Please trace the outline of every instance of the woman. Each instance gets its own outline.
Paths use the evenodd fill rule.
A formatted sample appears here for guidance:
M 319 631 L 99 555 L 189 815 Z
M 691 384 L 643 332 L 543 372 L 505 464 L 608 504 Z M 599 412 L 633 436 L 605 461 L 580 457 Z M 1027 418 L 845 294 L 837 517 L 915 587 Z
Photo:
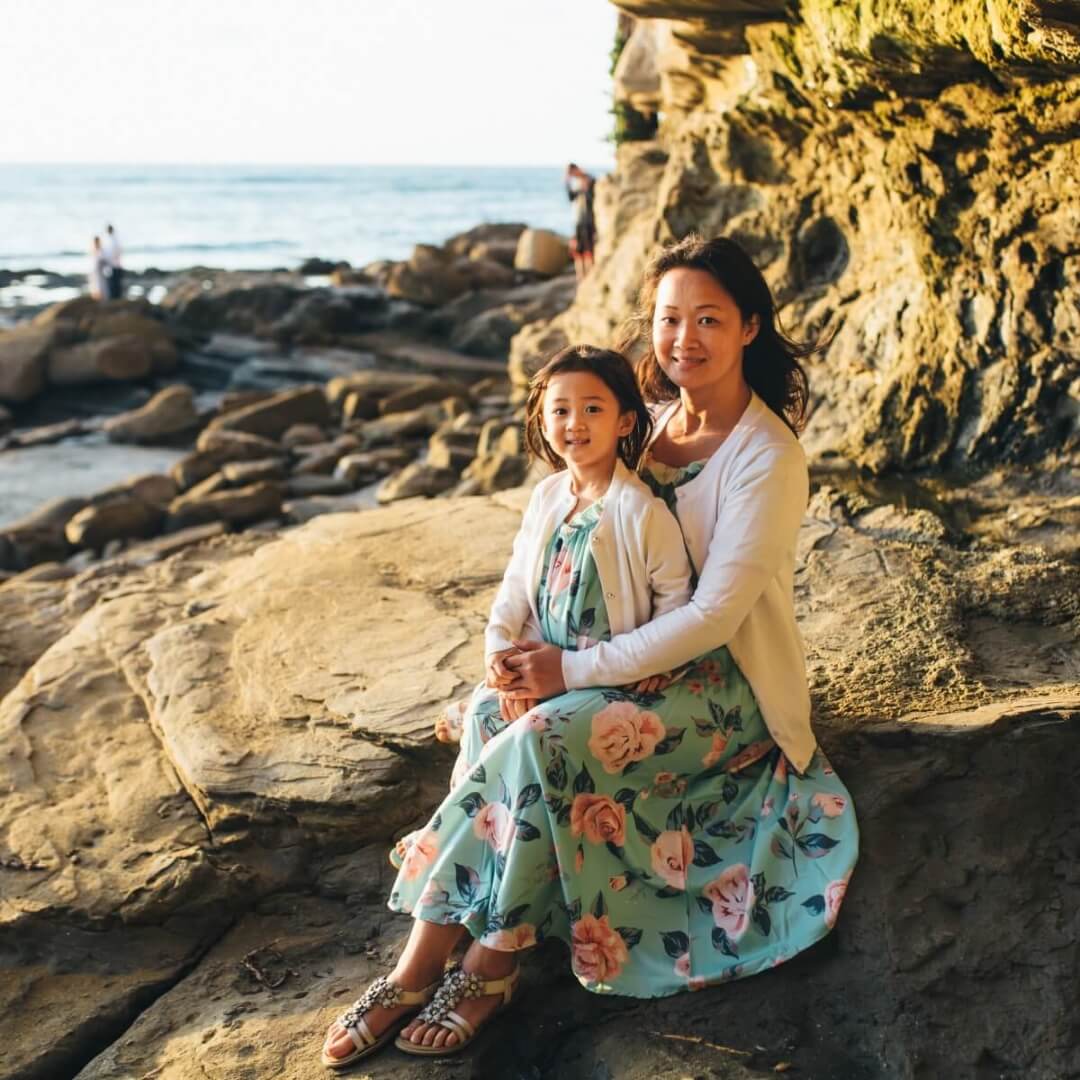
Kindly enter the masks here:
M 794 551 L 809 488 L 805 459 L 794 433 L 806 413 L 807 387 L 798 359 L 810 350 L 782 336 L 769 288 L 744 252 L 731 241 L 690 238 L 659 254 L 647 272 L 635 329 L 649 347 L 639 369 L 643 390 L 656 404 L 656 432 L 643 475 L 676 512 L 698 580 L 690 602 L 626 634 L 577 650 L 521 641 L 497 674 L 509 718 L 516 702 L 540 699 L 543 703 L 484 742 L 491 731 L 465 732 L 477 765 L 450 794 L 409 853 L 389 903 L 414 915 L 413 933 L 394 971 L 329 1030 L 324 1062 L 350 1061 L 378 1046 L 408 1017 L 397 1044 L 411 1053 L 456 1052 L 510 995 L 516 975 L 516 952 L 551 934 L 569 942 L 575 973 L 588 989 L 652 998 L 748 975 L 783 962 L 824 935 L 834 924 L 857 853 L 857 828 L 848 793 L 818 750 L 811 729 L 805 667 L 793 609 Z M 418 1017 L 465 925 L 474 938 L 462 962 Z M 652 677 L 650 693 L 616 689 Z

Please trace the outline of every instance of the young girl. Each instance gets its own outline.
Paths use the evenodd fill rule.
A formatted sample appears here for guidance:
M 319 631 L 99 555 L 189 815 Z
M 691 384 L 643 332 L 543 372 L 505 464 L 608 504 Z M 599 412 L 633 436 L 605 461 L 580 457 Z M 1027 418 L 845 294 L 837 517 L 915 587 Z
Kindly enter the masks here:
M 554 472 L 536 485 L 525 513 L 485 631 L 486 682 L 476 687 L 471 699 L 453 703 L 435 725 L 440 741 L 456 741 L 466 732 L 450 783 L 454 788 L 475 764 L 485 743 L 503 726 L 500 721 L 518 720 L 536 703 L 505 700 L 497 688 L 511 675 L 502 662 L 520 640 L 544 641 L 568 649 L 583 649 L 627 631 L 688 602 L 690 567 L 679 525 L 664 503 L 634 474 L 651 432 L 651 421 L 629 362 L 619 353 L 584 345 L 562 349 L 532 378 L 526 407 L 525 436 L 530 455 L 551 465 Z M 398 842 L 389 859 L 400 869 L 417 835 L 413 833 Z M 659 690 L 667 681 L 658 676 L 636 685 L 637 693 Z

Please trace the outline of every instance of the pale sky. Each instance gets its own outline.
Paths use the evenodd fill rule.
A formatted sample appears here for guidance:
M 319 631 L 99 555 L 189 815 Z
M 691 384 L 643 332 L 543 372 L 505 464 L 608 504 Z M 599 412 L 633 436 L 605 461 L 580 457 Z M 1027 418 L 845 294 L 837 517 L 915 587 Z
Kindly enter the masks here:
M 611 128 L 609 60 L 617 12 L 605 0 L 53 0 L 3 3 L 0 64 L 8 104 L 0 129 L 0 163 L 31 162 L 402 164 L 604 164 L 613 156 L 603 138 Z

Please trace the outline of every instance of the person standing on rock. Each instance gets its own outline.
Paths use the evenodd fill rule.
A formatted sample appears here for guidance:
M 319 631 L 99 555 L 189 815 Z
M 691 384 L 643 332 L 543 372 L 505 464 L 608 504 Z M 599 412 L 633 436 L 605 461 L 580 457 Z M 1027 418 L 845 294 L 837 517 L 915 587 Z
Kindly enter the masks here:
M 690 601 L 632 630 L 578 648 L 518 639 L 493 679 L 506 699 L 536 705 L 485 741 L 466 732 L 463 744 L 482 747 L 471 770 L 441 804 L 398 874 L 389 906 L 413 914 L 411 937 L 393 972 L 354 1007 L 348 1018 L 374 1042 L 417 1011 L 465 929 L 473 938 L 461 967 L 445 975 L 431 1007 L 407 1021 L 397 1042 L 418 1052 L 453 1053 L 501 1006 L 516 975 L 517 952 L 554 935 L 569 944 L 573 970 L 586 989 L 651 999 L 767 971 L 810 946 L 834 927 L 857 858 L 858 831 L 850 796 L 815 743 L 803 654 L 793 606 L 795 545 L 808 494 L 808 472 L 798 437 L 809 389 L 798 360 L 813 350 L 781 333 L 772 296 L 760 273 L 737 243 L 691 237 L 660 253 L 647 270 L 633 336 L 647 347 L 638 374 L 646 398 L 653 402 L 655 431 L 641 475 L 676 515 L 697 577 Z M 353 1049 L 353 1039 L 332 1027 L 325 1051 L 337 1058 Z M 659 676 L 662 684 L 643 693 L 625 686 Z M 626 602 L 609 588 L 604 603 Z
M 106 257 L 103 250 L 100 236 L 94 236 L 90 252 L 90 261 L 87 275 L 89 292 L 92 298 L 101 301 L 108 299 L 108 283 L 106 273 Z
M 108 299 L 121 299 L 123 295 L 123 282 L 124 272 L 122 264 L 122 252 L 118 237 L 111 222 L 106 228 L 106 233 L 103 248 L 106 264 L 108 292 Z
M 596 233 L 594 213 L 594 198 L 595 178 L 574 163 L 567 165 L 564 179 L 568 196 L 574 208 L 575 230 L 571 248 L 577 279 L 579 283 L 592 268 Z

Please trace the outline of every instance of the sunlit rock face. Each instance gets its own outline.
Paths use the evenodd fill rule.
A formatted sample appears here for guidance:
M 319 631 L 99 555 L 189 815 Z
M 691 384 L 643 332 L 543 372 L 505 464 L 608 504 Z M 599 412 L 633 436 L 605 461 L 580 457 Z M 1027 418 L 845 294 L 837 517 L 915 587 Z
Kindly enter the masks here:
M 529 327 L 514 344 L 514 371 L 527 371 L 533 354 L 559 340 L 594 340 L 608 336 L 630 310 L 642 268 L 657 245 L 692 232 L 734 235 L 750 249 L 776 292 L 785 324 L 795 335 L 833 335 L 827 350 L 810 363 L 814 409 L 804 442 L 814 457 L 841 455 L 876 471 L 1075 456 L 1080 445 L 1080 302 L 1080 17 L 1074 5 L 1000 0 L 878 4 L 808 0 L 796 6 L 764 0 L 628 0 L 617 5 L 638 19 L 615 72 L 615 96 L 661 117 L 657 140 L 620 145 L 616 170 L 598 192 L 599 264 L 570 311 L 544 327 Z

